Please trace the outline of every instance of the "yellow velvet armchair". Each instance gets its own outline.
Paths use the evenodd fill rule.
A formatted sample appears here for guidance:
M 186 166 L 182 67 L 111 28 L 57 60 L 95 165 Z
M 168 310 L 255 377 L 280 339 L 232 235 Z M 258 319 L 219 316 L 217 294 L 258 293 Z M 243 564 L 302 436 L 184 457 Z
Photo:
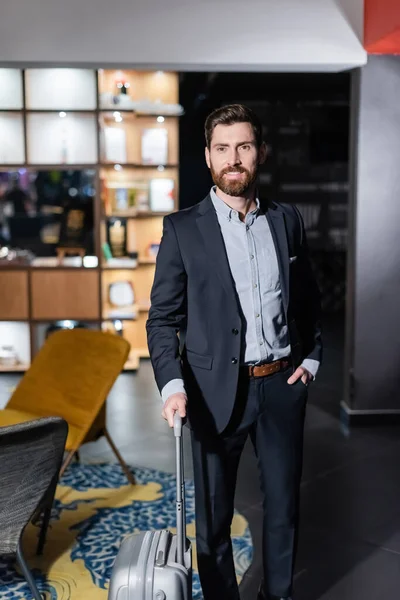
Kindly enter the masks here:
M 60 473 L 63 473 L 82 444 L 95 439 L 104 434 L 130 482 L 135 483 L 134 478 L 112 440 L 106 428 L 105 417 L 105 401 L 112 386 L 123 367 L 129 354 L 130 346 L 126 340 L 114 334 L 85 329 L 59 330 L 50 335 L 16 388 L 6 407 L 0 411 L 0 426 L 15 424 L 41 417 L 56 416 L 64 418 L 70 427 L 66 443 L 66 453 Z

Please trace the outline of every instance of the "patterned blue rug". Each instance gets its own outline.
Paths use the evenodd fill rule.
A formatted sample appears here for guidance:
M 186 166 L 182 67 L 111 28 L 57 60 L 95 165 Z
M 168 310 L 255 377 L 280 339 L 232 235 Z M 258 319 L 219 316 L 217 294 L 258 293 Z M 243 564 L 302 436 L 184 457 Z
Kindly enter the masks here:
M 129 485 L 119 465 L 92 465 L 72 464 L 58 486 L 52 519 L 43 556 L 35 557 L 38 527 L 32 524 L 27 528 L 23 546 L 28 563 L 33 573 L 39 589 L 47 600 L 107 600 L 107 590 L 113 564 L 122 540 L 128 535 L 146 530 L 170 529 L 175 532 L 176 522 L 176 481 L 174 475 L 155 470 L 134 468 L 137 485 Z M 236 512 L 232 526 L 232 540 L 237 578 L 239 582 L 251 564 L 253 551 L 251 536 L 247 521 Z M 0 559 L 0 599 L 29 600 L 31 595 L 23 577 L 16 571 L 12 559 Z M 185 481 L 187 535 L 191 539 L 193 551 L 193 599 L 200 600 L 202 596 L 197 570 L 194 517 L 195 513 L 193 481 Z

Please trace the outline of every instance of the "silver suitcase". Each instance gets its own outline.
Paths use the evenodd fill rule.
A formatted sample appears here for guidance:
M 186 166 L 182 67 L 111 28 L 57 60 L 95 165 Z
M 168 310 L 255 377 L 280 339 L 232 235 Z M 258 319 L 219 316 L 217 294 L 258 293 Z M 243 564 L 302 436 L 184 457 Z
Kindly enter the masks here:
M 174 416 L 174 431 L 176 443 L 177 532 L 175 536 L 169 530 L 141 532 L 127 537 L 122 543 L 113 567 L 110 582 L 108 600 L 190 600 L 192 596 L 192 553 L 190 541 L 186 537 L 185 502 L 183 466 L 182 421 L 178 414 Z

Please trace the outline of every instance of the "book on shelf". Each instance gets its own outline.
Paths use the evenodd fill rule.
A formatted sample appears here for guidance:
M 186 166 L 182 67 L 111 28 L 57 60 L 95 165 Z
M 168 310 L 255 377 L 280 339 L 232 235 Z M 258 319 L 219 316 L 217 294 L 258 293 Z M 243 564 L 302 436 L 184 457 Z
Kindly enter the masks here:
M 164 165 L 168 163 L 168 129 L 155 127 L 156 128 L 150 128 L 144 129 L 142 133 L 141 144 L 142 163 L 145 165 Z

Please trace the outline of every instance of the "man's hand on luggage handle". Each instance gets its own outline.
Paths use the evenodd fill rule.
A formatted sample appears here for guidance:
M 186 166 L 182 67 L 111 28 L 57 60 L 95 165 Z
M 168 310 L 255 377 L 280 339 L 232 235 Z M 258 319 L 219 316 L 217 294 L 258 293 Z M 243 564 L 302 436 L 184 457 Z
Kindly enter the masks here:
M 312 375 L 304 367 L 300 366 L 299 366 L 287 381 L 288 384 L 294 384 L 297 380 L 301 378 L 302 381 L 305 386 L 309 385 L 308 384 L 312 379 Z
M 163 408 L 162 415 L 164 419 L 168 421 L 169 426 L 172 428 L 173 427 L 174 415 L 177 411 L 183 420 L 186 416 L 186 410 L 187 396 L 182 393 L 177 393 L 170 396 L 166 401 Z

